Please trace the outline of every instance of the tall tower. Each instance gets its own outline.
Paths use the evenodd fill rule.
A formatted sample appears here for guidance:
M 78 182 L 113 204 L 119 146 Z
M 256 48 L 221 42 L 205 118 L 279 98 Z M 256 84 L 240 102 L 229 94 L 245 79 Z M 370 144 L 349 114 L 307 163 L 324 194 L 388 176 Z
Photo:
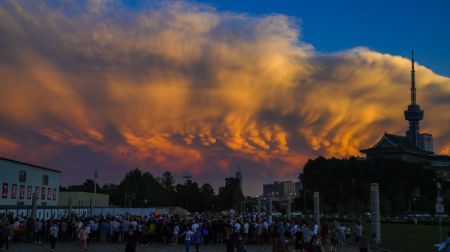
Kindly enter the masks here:
M 416 102 L 416 90 L 415 81 L 414 58 L 414 52 L 412 49 L 412 56 L 411 61 L 412 65 L 411 76 L 411 86 L 410 90 L 411 94 L 411 103 L 408 107 L 404 112 L 405 120 L 409 121 L 409 127 L 406 132 L 406 136 L 410 142 L 419 148 L 421 148 L 420 137 L 419 122 L 423 119 L 424 115 L 424 111 L 420 109 L 420 106 Z

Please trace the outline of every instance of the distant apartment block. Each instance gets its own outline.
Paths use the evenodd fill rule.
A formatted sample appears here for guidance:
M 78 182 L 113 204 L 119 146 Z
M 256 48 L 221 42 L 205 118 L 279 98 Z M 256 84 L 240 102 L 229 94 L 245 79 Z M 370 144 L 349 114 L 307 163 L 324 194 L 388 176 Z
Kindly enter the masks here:
M 301 182 L 285 181 L 276 181 L 272 184 L 267 184 L 263 185 L 263 196 L 268 197 L 272 197 L 278 199 L 282 199 L 291 197 L 293 198 L 299 196 L 302 189 L 302 185 Z

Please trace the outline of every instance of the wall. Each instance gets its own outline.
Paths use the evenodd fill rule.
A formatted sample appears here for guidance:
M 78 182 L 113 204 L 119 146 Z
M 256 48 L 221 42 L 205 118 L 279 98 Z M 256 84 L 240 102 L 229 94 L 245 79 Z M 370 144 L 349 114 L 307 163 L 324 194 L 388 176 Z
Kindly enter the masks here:
M 109 195 L 105 194 L 97 194 L 85 192 L 60 192 L 59 196 L 58 205 L 61 206 L 69 206 L 69 198 L 71 198 L 72 204 L 72 206 L 84 206 L 89 207 L 91 199 L 92 199 L 93 207 L 109 207 Z

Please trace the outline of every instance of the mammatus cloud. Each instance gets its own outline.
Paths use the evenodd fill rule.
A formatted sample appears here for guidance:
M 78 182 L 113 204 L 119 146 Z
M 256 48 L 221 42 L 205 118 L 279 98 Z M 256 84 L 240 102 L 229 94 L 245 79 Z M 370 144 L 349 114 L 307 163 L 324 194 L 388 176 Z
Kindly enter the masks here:
M 296 21 L 283 15 L 253 16 L 244 14 L 219 12 L 210 7 L 183 2 L 153 4 L 139 10 L 129 9 L 115 1 L 90 1 L 75 5 L 73 1 L 56 3 L 37 1 L 4 1 L 0 6 L 0 107 L 0 154 L 39 162 L 71 155 L 68 150 L 80 149 L 116 162 L 158 172 L 166 169 L 179 173 L 190 172 L 206 176 L 228 171 L 236 164 L 248 165 L 255 177 L 296 174 L 307 159 L 317 155 L 338 156 L 360 155 L 358 150 L 373 144 L 385 130 L 401 134 L 407 126 L 401 115 L 408 103 L 410 60 L 402 57 L 379 53 L 362 47 L 330 54 L 317 54 L 312 46 L 301 41 Z M 418 102 L 426 110 L 422 129 L 434 134 L 437 152 L 450 153 L 450 130 L 447 126 L 450 116 L 450 79 L 436 74 L 422 65 L 417 65 Z

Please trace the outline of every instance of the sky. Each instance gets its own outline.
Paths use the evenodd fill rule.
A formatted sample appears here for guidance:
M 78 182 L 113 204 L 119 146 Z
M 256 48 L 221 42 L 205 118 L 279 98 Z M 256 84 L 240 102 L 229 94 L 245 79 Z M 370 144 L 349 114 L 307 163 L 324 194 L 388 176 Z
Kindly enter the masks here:
M 85 1 L 7 1 L 0 2 L 0 156 L 62 170 L 62 185 L 81 183 L 99 169 L 99 183 L 119 182 L 126 172 L 137 167 L 158 177 L 166 170 L 173 172 L 180 183 L 182 175 L 192 175 L 195 181 L 211 183 L 216 188 L 224 183 L 224 178 L 233 175 L 239 165 L 244 178 L 244 192 L 253 196 L 262 192 L 262 184 L 276 180 L 295 180 L 307 160 L 318 156 L 341 157 L 361 155 L 359 151 L 374 144 L 384 132 L 403 134 L 407 127 L 403 112 L 409 102 L 410 64 L 410 49 L 415 48 L 418 102 L 426 112 L 421 129 L 434 135 L 435 153 L 450 154 L 450 85 L 449 16 L 446 12 L 450 7 L 447 1 L 437 1 L 432 5 L 417 1 L 391 3 L 380 1 L 370 4 L 359 1 L 342 2 L 306 1 L 136 1 L 97 0 Z

